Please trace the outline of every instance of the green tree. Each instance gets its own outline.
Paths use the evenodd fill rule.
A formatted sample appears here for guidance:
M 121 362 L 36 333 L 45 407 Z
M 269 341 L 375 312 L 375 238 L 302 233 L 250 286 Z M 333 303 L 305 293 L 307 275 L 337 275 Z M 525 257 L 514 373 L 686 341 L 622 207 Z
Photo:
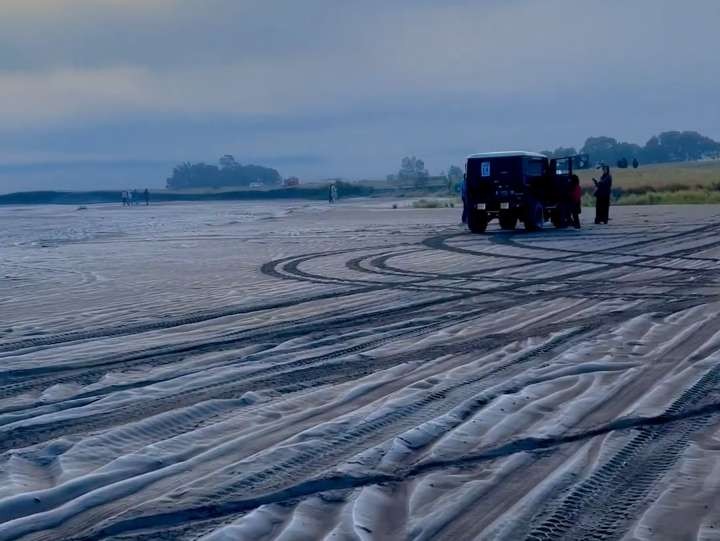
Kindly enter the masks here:
M 219 164 L 221 169 L 231 169 L 240 165 L 236 162 L 235 158 L 231 155 L 228 154 L 223 156 L 219 160 Z
M 598 163 L 613 164 L 624 158 L 639 156 L 642 151 L 641 147 L 635 144 L 624 142 L 619 142 L 614 138 L 603 136 L 598 137 L 589 137 L 579 152 L 589 155 L 591 162 Z
M 578 154 L 577 150 L 573 147 L 557 147 L 553 152 L 553 158 L 559 158 L 573 156 Z
M 453 182 L 459 182 L 463 177 L 463 169 L 458 166 L 453 165 L 449 169 L 447 175 L 448 179 Z
M 455 192 L 458 186 L 462 180 L 464 175 L 463 170 L 458 166 L 453 165 L 449 169 L 447 175 L 448 192 L 451 194 Z
M 560 158 L 572 156 L 577 155 L 578 153 L 575 147 L 563 147 L 561 146 L 552 151 L 548 150 L 541 151 L 541 153 L 549 158 Z
M 617 144 L 617 140 L 611 137 L 603 136 L 599 136 L 597 137 L 589 137 L 581 149 L 581 153 L 588 154 L 593 162 L 614 163 L 618 158 L 615 151 Z
M 422 187 L 426 184 L 429 177 L 429 173 L 425 167 L 424 161 L 414 156 L 410 157 L 406 157 L 401 160 L 401 167 L 397 176 L 400 181 L 411 181 L 418 187 Z
M 277 170 L 263 166 L 251 165 L 243 166 L 233 160 L 231 156 L 227 155 L 220 159 L 221 167 L 204 163 L 195 163 L 185 162 L 175 167 L 172 176 L 167 179 L 167 187 L 173 189 L 231 186 L 247 186 L 253 182 L 260 182 L 264 184 L 280 184 L 281 176 Z
M 652 137 L 646 144 L 642 152 L 643 160 L 647 163 L 672 162 L 698 160 L 705 158 L 715 158 L 720 157 L 720 143 L 695 131 L 668 131 Z

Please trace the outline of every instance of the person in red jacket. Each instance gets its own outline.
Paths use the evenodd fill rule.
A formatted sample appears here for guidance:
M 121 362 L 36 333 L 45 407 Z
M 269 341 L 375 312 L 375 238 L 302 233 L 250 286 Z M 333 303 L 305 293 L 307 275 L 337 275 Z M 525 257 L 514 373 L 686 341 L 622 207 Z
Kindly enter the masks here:
M 570 182 L 570 211 L 571 221 L 574 228 L 578 229 L 581 227 L 580 222 L 580 216 L 582 205 L 582 190 L 580 186 L 579 176 L 572 174 Z

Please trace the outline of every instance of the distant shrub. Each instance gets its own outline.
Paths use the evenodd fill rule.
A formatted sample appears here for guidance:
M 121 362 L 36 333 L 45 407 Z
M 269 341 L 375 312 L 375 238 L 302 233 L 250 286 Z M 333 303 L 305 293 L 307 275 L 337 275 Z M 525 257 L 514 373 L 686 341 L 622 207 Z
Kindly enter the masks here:
M 670 204 L 713 204 L 720 203 L 720 192 L 708 190 L 686 190 L 667 191 L 661 192 L 649 192 L 642 194 L 633 194 L 622 197 L 616 203 L 620 205 L 647 205 Z
M 421 199 L 413 202 L 412 205 L 413 208 L 423 209 L 446 208 L 450 208 L 450 202 L 442 200 L 434 199 Z

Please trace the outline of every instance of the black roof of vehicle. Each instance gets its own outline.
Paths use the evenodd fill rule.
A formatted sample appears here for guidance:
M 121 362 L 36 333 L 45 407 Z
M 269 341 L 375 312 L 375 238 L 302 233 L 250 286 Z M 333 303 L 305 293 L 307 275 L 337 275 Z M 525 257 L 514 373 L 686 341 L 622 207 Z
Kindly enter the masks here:
M 536 152 L 522 151 L 502 151 L 500 152 L 494 152 L 478 153 L 469 155 L 467 159 L 485 158 L 487 159 L 491 158 L 512 157 L 523 157 L 544 158 L 548 157 L 544 155 Z

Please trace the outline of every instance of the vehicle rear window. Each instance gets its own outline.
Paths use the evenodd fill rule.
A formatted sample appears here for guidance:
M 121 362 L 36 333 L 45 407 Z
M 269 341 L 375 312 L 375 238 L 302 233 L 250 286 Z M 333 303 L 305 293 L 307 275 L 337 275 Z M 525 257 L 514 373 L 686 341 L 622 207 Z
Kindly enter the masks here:
M 468 160 L 467 167 L 467 172 L 468 178 L 502 178 L 506 176 L 519 176 L 521 173 L 521 166 L 522 162 L 521 158 L 515 157 L 505 157 L 501 158 L 476 158 Z
M 526 164 L 526 176 L 538 177 L 543 176 L 544 172 L 544 160 L 538 159 L 529 159 Z

